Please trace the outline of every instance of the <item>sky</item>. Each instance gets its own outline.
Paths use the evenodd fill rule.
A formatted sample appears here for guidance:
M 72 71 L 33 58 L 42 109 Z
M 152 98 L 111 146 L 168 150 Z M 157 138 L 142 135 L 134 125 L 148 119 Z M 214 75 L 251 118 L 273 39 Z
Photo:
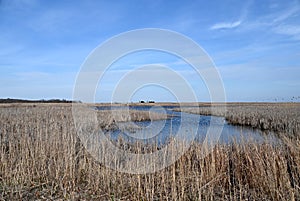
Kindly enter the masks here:
M 57 98 L 64 99 L 72 99 L 74 86 L 82 65 L 90 53 L 97 47 L 115 35 L 137 29 L 152 28 L 159 28 L 177 32 L 191 39 L 201 46 L 215 64 L 223 82 L 227 101 L 300 101 L 300 0 L 261 0 L 195 1 L 146 1 L 142 0 L 122 1 L 102 1 L 90 0 L 84 1 L 68 0 L 64 1 L 20 0 L 0 0 L 0 98 L 45 99 Z M 115 102 L 144 100 L 167 101 L 176 101 L 176 96 L 185 96 L 184 91 L 179 89 L 175 92 L 154 83 L 137 88 L 133 94 L 118 95 L 118 99 L 114 99 L 114 90 L 127 73 L 133 71 L 139 66 L 154 64 L 159 64 L 167 66 L 184 77 L 194 91 L 199 101 L 210 101 L 210 93 L 201 77 L 197 76 L 190 66 L 174 55 L 151 50 L 128 54 L 112 64 L 98 84 L 95 98 L 95 102 Z M 147 77 L 148 71 L 140 76 L 121 84 L 130 86 L 134 81 Z M 165 80 L 175 85 L 170 77 L 164 77 Z M 185 97 L 185 101 L 189 101 L 191 97 Z

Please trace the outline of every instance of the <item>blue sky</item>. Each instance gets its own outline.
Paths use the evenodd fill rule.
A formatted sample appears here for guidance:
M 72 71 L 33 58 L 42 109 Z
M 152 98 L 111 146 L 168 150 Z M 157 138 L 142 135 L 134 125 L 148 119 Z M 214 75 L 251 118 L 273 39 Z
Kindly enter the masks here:
M 1 0 L 0 8 L 0 98 L 7 98 L 42 99 L 55 98 L 72 99 L 73 87 L 81 65 L 91 51 L 106 40 L 117 34 L 135 29 L 148 28 L 159 28 L 172 30 L 183 34 L 197 42 L 210 56 L 214 62 L 223 80 L 228 101 L 289 101 L 295 96 L 299 102 L 300 90 L 300 1 L 272 0 L 258 1 L 243 1 L 237 0 L 221 1 L 91 1 L 65 1 L 17 0 Z M 124 73 L 133 69 L 137 65 L 156 63 L 163 63 L 180 72 L 189 80 L 200 101 L 209 101 L 209 93 L 199 78 L 194 78 L 188 66 L 180 62 L 176 57 L 155 52 L 147 51 L 133 54 L 119 60 L 99 83 L 95 101 L 110 101 L 113 88 Z M 148 86 L 133 95 L 132 102 L 140 99 L 162 101 L 174 101 L 174 96 L 162 88 L 155 86 Z

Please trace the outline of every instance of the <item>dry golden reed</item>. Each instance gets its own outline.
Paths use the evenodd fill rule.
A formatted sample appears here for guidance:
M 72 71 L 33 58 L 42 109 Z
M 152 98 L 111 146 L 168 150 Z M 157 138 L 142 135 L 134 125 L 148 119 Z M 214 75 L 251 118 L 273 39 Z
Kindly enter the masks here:
M 0 107 L 0 200 L 28 200 L 47 199 L 52 200 L 56 199 L 71 200 L 300 200 L 300 141 L 284 138 L 282 144 L 255 143 L 247 142 L 243 143 L 221 144 L 215 146 L 212 152 L 204 158 L 201 157 L 201 144 L 194 142 L 188 151 L 174 164 L 162 170 L 152 174 L 143 174 L 137 175 L 118 172 L 107 168 L 93 159 L 85 150 L 76 136 L 70 106 L 54 105 L 39 105 L 34 106 L 23 106 Z M 135 144 L 137 150 L 142 148 L 143 144 Z
M 284 135 L 289 135 L 289 137 L 299 137 L 300 131 L 300 103 L 236 103 L 226 104 L 227 111 L 220 110 L 220 105 L 215 104 L 211 107 L 205 106 L 200 106 L 198 110 L 196 110 L 190 107 L 185 107 L 176 109 L 174 110 L 180 111 L 199 114 L 204 115 L 210 115 L 221 116 L 225 117 L 228 122 L 232 124 L 247 126 L 264 130 L 268 130 L 273 131 L 277 133 L 284 133 Z

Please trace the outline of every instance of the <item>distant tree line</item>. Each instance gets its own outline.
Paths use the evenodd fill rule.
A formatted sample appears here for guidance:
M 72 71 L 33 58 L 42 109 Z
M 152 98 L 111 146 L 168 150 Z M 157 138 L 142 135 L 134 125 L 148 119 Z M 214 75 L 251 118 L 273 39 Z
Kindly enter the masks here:
M 70 103 L 77 102 L 79 101 L 74 101 L 62 99 L 55 99 L 43 100 L 45 99 L 37 100 L 30 100 L 18 99 L 14 99 L 8 98 L 6 99 L 0 99 L 0 103 Z

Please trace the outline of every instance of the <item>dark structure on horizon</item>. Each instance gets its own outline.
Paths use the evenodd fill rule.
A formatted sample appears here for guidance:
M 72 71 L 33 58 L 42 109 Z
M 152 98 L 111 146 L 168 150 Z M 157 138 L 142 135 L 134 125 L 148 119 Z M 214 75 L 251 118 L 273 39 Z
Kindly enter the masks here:
M 139 103 L 155 103 L 155 101 L 154 100 L 150 100 L 146 102 L 144 100 L 140 100 Z

